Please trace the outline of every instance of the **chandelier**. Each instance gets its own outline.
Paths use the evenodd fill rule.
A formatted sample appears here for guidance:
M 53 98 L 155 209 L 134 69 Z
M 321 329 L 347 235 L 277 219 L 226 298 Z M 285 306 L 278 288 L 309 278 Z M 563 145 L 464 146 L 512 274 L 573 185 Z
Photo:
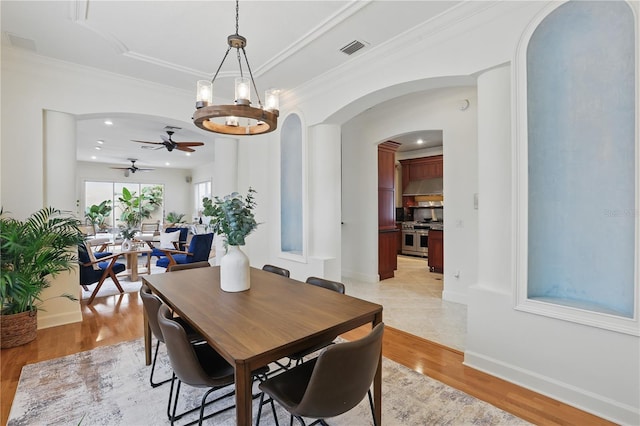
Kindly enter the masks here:
M 265 92 L 265 105 L 262 105 L 246 54 L 245 47 L 247 43 L 246 38 L 238 34 L 239 20 L 239 0 L 236 0 L 236 33 L 227 37 L 228 47 L 221 63 L 211 81 L 201 79 L 197 83 L 197 89 L 196 110 L 193 115 L 194 124 L 201 129 L 217 133 L 232 135 L 254 135 L 272 132 L 277 128 L 277 120 L 279 113 L 279 91 L 275 89 L 270 89 Z M 235 78 L 235 101 L 233 105 L 213 105 L 213 84 L 232 47 L 236 50 L 240 76 Z M 251 107 L 251 85 L 256 93 L 258 107 Z M 240 52 L 242 52 L 248 73 L 248 77 L 244 75 Z

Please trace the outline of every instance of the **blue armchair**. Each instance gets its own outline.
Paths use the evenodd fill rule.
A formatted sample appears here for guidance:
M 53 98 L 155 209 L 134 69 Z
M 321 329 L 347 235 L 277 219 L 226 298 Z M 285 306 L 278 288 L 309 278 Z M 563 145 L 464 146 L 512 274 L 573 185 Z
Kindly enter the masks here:
M 156 263 L 156 266 L 168 268 L 167 267 L 176 264 L 184 264 L 208 260 L 212 245 L 214 233 L 209 233 L 207 234 L 195 234 L 192 238 L 187 251 L 183 251 L 166 249 L 159 249 L 164 252 L 165 256 L 160 258 Z
M 165 233 L 169 233 L 173 232 L 180 231 L 179 239 L 175 247 L 176 250 L 184 251 L 189 230 L 189 228 L 183 227 L 178 228 L 176 227 L 170 227 L 165 229 Z M 152 246 L 152 252 L 148 255 L 152 257 L 155 256 L 159 258 L 166 256 L 161 247 L 157 247 L 148 242 L 148 244 Z
M 124 292 L 117 278 L 116 274 L 123 272 L 127 268 L 124 264 L 115 262 L 122 254 L 113 254 L 103 255 L 99 258 L 93 257 L 93 253 L 90 253 L 85 243 L 78 244 L 78 261 L 80 265 L 79 269 L 80 275 L 80 285 L 86 290 L 88 290 L 88 285 L 97 284 L 86 304 L 91 304 L 107 277 L 111 278 L 118 289 L 122 294 Z

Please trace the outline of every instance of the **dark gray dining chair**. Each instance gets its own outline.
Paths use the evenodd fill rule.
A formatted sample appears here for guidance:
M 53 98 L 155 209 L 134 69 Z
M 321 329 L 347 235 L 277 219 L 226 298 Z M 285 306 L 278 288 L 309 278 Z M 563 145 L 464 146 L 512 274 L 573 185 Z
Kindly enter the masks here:
M 338 416 L 349 411 L 357 405 L 368 395 L 374 425 L 376 425 L 374 406 L 370 388 L 375 376 L 381 355 L 384 324 L 380 323 L 364 338 L 351 342 L 339 343 L 326 347 L 317 358 L 283 372 L 260 383 L 259 387 L 263 392 L 259 407 L 256 426 L 259 425 L 265 394 L 284 408 L 291 416 L 291 424 L 294 416 L 305 426 L 304 417 L 318 419 L 315 423 L 327 424 L 322 419 Z M 272 405 L 273 417 L 277 418 L 276 408 Z
M 233 405 L 204 417 L 204 411 L 206 404 L 206 400 L 210 393 L 218 389 L 234 384 L 234 368 L 207 343 L 192 345 L 188 338 L 184 327 L 175 319 L 167 306 L 162 304 L 158 309 L 157 320 L 166 345 L 169 358 L 173 371 L 168 406 L 168 411 L 173 403 L 173 408 L 169 417 L 172 426 L 177 419 L 195 410 L 189 410 L 178 415 L 176 414 L 181 384 L 185 383 L 195 387 L 209 388 L 203 396 L 199 408 L 199 417 L 198 424 L 201 425 L 203 420 L 233 407 Z M 213 402 L 231 396 L 234 392 L 230 392 L 217 398 Z M 178 381 L 174 400 L 173 393 L 176 377 Z
M 148 319 L 149 326 L 153 336 L 157 339 L 155 351 L 153 358 L 152 367 L 150 377 L 150 384 L 154 388 L 170 381 L 171 377 L 159 382 L 154 382 L 153 378 L 160 344 L 165 342 L 158 321 L 158 313 L 159 309 L 163 304 L 159 297 L 153 294 L 148 286 L 143 283 L 140 289 L 140 295 L 143 303 L 143 307 Z M 190 326 L 180 318 L 174 319 L 179 322 L 184 328 L 190 342 L 195 342 L 204 341 L 203 337 Z
M 171 424 L 183 416 L 199 409 L 199 419 L 197 423 L 201 425 L 204 420 L 235 407 L 233 404 L 204 416 L 205 406 L 235 394 L 235 389 L 208 402 L 207 397 L 214 391 L 225 387 L 234 384 L 234 368 L 213 348 L 206 343 L 193 344 L 189 341 L 184 327 L 172 314 L 166 304 L 159 307 L 157 318 L 165 343 L 170 362 L 173 369 L 173 374 L 169 399 L 168 410 L 173 401 L 173 408 L 170 416 Z M 209 388 L 202 397 L 200 406 L 176 415 L 180 390 L 182 383 L 199 388 Z M 263 367 L 251 373 L 254 377 L 263 380 L 269 371 L 268 367 Z M 176 378 L 178 382 L 176 388 L 175 399 L 173 399 L 173 391 Z
M 345 295 L 345 287 L 343 283 L 338 282 L 316 277 L 307 277 L 306 283 L 331 290 Z
M 262 269 L 262 270 L 273 273 L 281 275 L 288 278 L 290 277 L 290 271 L 284 268 L 279 267 L 274 265 L 266 264 L 265 264 Z
M 325 341 L 290 355 L 289 356 L 290 362 L 287 367 L 292 363 L 298 365 L 302 363 L 305 357 L 329 345 L 331 345 L 337 336 L 334 337 Z M 345 287 L 342 283 L 321 278 L 315 277 L 307 277 L 306 283 L 327 289 L 341 294 L 345 294 Z

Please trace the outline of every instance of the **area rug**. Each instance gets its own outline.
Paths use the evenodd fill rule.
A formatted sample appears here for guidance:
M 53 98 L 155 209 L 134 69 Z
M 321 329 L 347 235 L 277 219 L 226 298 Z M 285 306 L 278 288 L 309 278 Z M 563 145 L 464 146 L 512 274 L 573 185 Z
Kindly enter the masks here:
M 118 280 L 125 293 L 138 292 L 141 286 L 141 277 L 148 276 L 145 274 L 139 274 L 139 280 L 132 282 L 128 276 L 119 277 Z M 121 294 L 111 278 L 107 277 L 97 294 L 96 297 L 106 297 Z M 85 291 L 81 286 L 80 289 L 81 294 L 80 297 L 82 300 L 89 299 L 95 288 L 96 283 L 88 286 L 88 291 Z M 151 267 L 151 274 L 164 273 L 167 268 L 158 267 L 154 265 L 155 259 L 154 257 Z M 146 259 L 141 259 L 139 268 L 140 272 L 146 268 Z
M 149 383 L 150 367 L 144 365 L 143 340 L 137 339 L 23 367 L 8 421 L 8 426 L 29 425 L 119 425 L 136 426 L 169 424 L 166 414 L 169 383 L 153 389 Z M 382 387 L 383 425 L 402 426 L 415 425 L 527 425 L 526 421 L 383 357 Z M 327 420 L 330 425 L 359 426 L 372 424 L 368 402 L 366 398 L 358 406 L 346 414 Z M 183 385 L 178 410 L 197 406 L 205 390 Z M 170 366 L 162 344 L 154 380 L 170 377 Z M 235 425 L 235 410 L 229 410 L 208 420 L 205 424 Z M 261 425 L 275 425 L 269 406 L 264 406 Z M 289 416 L 278 406 L 279 424 L 288 424 Z M 225 407 L 234 403 L 229 398 L 207 408 Z M 177 424 L 181 425 L 198 418 L 195 414 L 180 419 Z M 259 401 L 254 400 L 254 425 Z M 217 390 L 210 398 L 218 394 Z

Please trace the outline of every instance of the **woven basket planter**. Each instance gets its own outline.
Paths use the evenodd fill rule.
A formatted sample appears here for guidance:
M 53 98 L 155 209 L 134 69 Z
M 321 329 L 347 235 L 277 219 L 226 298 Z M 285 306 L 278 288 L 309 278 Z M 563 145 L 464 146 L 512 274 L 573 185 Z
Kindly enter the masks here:
M 32 341 L 37 337 L 37 311 L 27 311 L 18 314 L 4 315 L 0 315 L 0 348 L 4 349 L 23 345 Z

